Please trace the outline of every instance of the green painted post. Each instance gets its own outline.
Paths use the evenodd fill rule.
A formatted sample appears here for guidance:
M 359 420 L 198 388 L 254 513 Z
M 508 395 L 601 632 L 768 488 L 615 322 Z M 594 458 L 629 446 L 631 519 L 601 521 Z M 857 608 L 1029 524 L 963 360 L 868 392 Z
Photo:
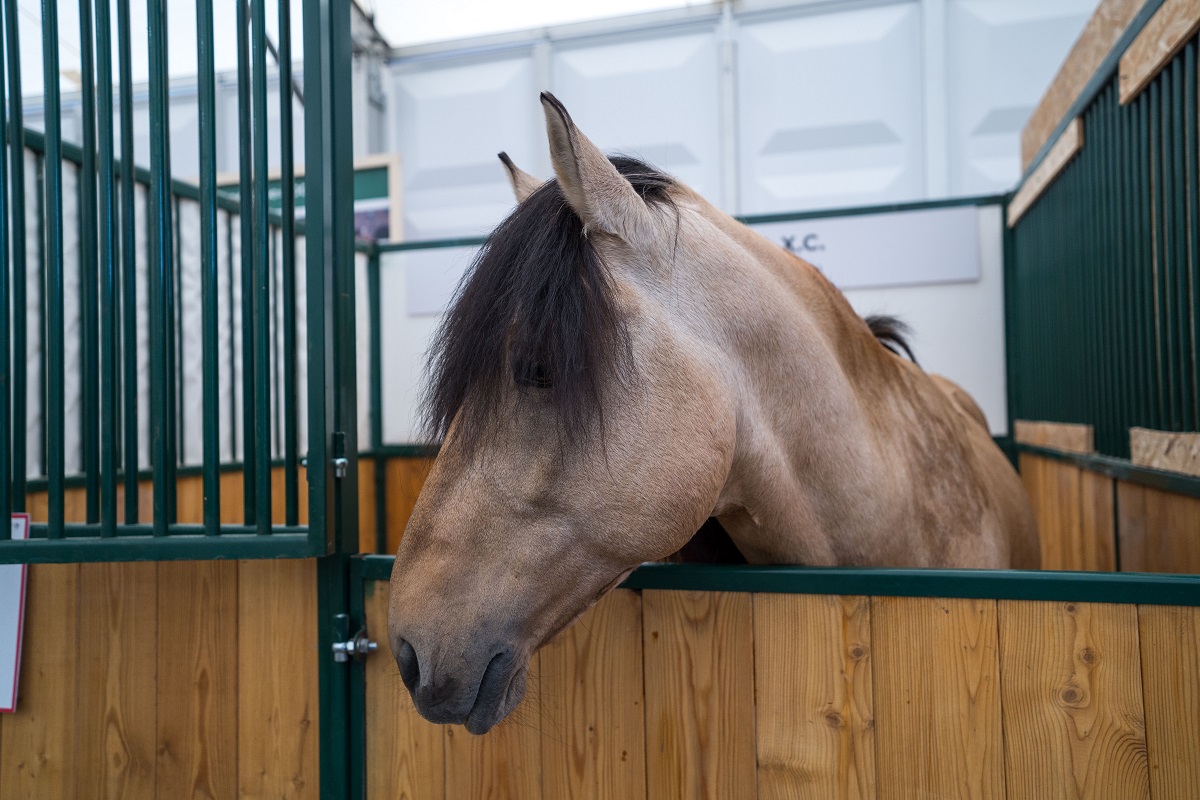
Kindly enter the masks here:
M 294 526 L 298 521 L 298 400 L 297 396 L 295 248 L 295 200 L 293 94 L 290 0 L 280 0 L 278 7 L 280 82 L 279 86 L 281 158 L 281 238 L 283 354 L 283 403 L 284 425 L 283 438 L 285 501 L 285 523 Z
M 64 470 L 65 452 L 64 429 L 64 312 L 63 303 L 64 281 L 63 244 L 63 170 L 61 150 L 61 113 L 59 81 L 57 0 L 42 0 L 42 40 L 45 83 L 45 206 L 46 210 L 44 247 L 46 268 L 46 338 L 43 344 L 46 354 L 46 370 L 42 376 L 46 386 L 46 401 L 43 407 L 43 418 L 47 431 L 46 471 L 49 480 L 48 497 L 48 537 L 58 539 L 64 534 Z
M 87 485 L 86 494 L 86 518 L 89 523 L 98 523 L 100 518 L 99 443 L 99 396 L 98 285 L 96 243 L 97 224 L 96 141 L 96 115 L 91 0 L 79 0 L 82 118 L 82 144 L 83 148 L 79 185 L 82 201 L 79 208 L 81 253 L 80 270 L 83 350 L 82 355 L 82 463 Z
M 199 87 L 200 165 L 202 359 L 203 384 L 202 420 L 203 428 L 203 519 L 205 533 L 211 537 L 220 533 L 220 488 L 219 471 L 220 453 L 218 331 L 218 267 L 216 161 L 216 100 L 213 9 L 211 3 L 202 1 L 196 3 L 197 25 L 197 71 Z
M 251 122 L 251 136 L 253 148 L 253 290 L 250 334 L 254 349 L 253 371 L 255 404 L 253 411 L 255 442 L 256 523 L 261 534 L 270 534 L 272 514 L 270 423 L 270 345 L 269 264 L 269 247 L 267 149 L 268 126 L 266 92 L 265 0 L 251 0 L 252 105 Z
M 129 3 L 117 2 L 120 139 L 120 177 L 121 199 L 120 206 L 123 332 L 124 347 L 123 412 L 124 524 L 136 524 L 139 520 L 139 498 L 138 483 L 139 459 L 137 281 L 133 115 L 132 45 Z
M 10 238 L 12 281 L 12 360 L 11 373 L 12 399 L 12 418 L 19 422 L 11 442 L 11 478 L 10 511 L 25 511 L 27 460 L 27 439 L 24 431 L 27 414 L 27 372 L 26 355 L 28 347 L 27 332 L 27 285 L 25 144 L 19 35 L 19 25 L 12 22 L 19 19 L 17 0 L 5 0 L 5 33 L 8 75 L 8 126 L 11 191 L 10 202 L 13 222 Z
M 244 135 L 239 138 L 239 196 L 241 295 L 242 426 L 244 505 L 244 516 L 246 525 L 254 525 L 256 521 L 256 475 L 255 466 L 257 459 L 255 429 L 255 373 L 254 322 L 253 203 L 251 177 L 254 169 L 250 137 Z M 249 30 L 249 0 L 237 0 L 237 39 L 238 109 L 239 129 L 243 131 L 251 124 Z
M 99 147 L 99 311 L 100 315 L 99 390 L 99 438 L 100 506 L 99 520 L 102 536 L 111 537 L 116 533 L 117 487 L 117 435 L 118 423 L 117 390 L 119 379 L 116 314 L 117 291 L 116 212 L 114 161 L 113 86 L 110 7 L 108 2 L 98 2 L 96 8 L 97 56 L 99 103 L 98 131 Z

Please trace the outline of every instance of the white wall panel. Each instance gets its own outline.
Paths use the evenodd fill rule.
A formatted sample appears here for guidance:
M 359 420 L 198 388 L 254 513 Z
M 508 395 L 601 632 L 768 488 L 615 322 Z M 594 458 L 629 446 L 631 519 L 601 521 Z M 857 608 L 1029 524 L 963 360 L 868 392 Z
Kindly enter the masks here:
M 1003 192 L 1013 187 L 1020 176 L 1019 134 L 1094 8 L 1095 0 L 1057 0 L 1051 4 L 1040 0 L 951 0 L 947 7 L 947 79 L 951 193 L 957 195 Z
M 756 213 L 920 199 L 924 192 L 922 132 L 920 10 L 916 3 L 901 3 L 882 7 L 743 22 L 738 33 L 738 93 L 741 212 Z
M 485 233 L 497 224 L 515 203 L 497 154 L 504 149 L 521 166 L 534 161 L 531 147 L 542 124 L 537 112 L 532 59 L 527 54 L 480 61 L 418 64 L 394 71 L 392 115 L 395 125 L 392 149 L 404 158 L 405 238 L 423 239 Z
M 586 135 L 605 151 L 637 156 L 684 181 L 705 196 L 717 201 L 720 191 L 718 88 L 718 54 L 716 33 L 710 29 L 687 34 L 596 43 L 557 49 L 552 61 L 553 90 Z M 523 101 L 528 105 L 536 99 L 531 96 Z
M 384 405 L 382 420 L 384 443 L 411 443 L 420 441 L 417 412 L 429 344 L 441 320 L 440 316 L 406 314 L 409 303 L 409 284 L 413 272 L 408 268 L 413 257 L 406 253 L 385 253 L 380 256 L 380 292 L 384 301 L 381 317 L 381 339 L 383 346 L 381 376 Z

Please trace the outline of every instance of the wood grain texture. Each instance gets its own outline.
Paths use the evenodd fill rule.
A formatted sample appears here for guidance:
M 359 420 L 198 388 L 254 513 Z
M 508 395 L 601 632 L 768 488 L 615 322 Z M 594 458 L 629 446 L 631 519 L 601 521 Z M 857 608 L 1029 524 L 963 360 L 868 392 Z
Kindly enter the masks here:
M 1200 608 L 1140 606 L 1138 615 L 1151 796 L 1157 798 L 1182 798 L 1191 796 L 1200 789 Z
M 643 686 L 642 598 L 631 590 L 614 590 L 538 653 L 540 669 L 539 695 L 543 797 L 572 800 L 646 797 L 645 731 L 646 725 Z
M 754 667 L 752 598 L 747 593 L 684 592 L 648 590 L 643 592 L 646 714 L 647 788 L 648 797 L 731 798 L 753 798 L 757 795 L 755 770 Z
M 1178 472 L 1194 476 L 1200 476 L 1200 433 L 1183 433 L 1158 431 L 1135 427 L 1130 429 L 1131 461 L 1136 465 L 1157 469 Z
M 1118 513 L 1121 535 L 1121 562 L 1123 571 L 1135 571 L 1190 574 L 1200 573 L 1200 499 L 1162 491 L 1152 488 L 1120 482 L 1118 486 Z
M 433 464 L 433 458 L 392 458 L 386 462 L 387 520 L 387 531 L 388 553 L 395 553 L 424 482 Z
M 1022 453 L 1019 457 L 1021 477 L 1031 501 L 1038 527 L 1043 569 L 1064 570 L 1113 571 L 1116 567 L 1116 549 L 1112 481 L 1108 477 L 1081 469 L 1071 464 Z
M 539 716 L 536 705 L 538 693 L 539 654 L 535 654 L 530 663 L 530 673 L 525 700 L 508 718 L 483 736 L 474 736 L 460 726 L 443 725 L 445 762 L 445 800 L 538 800 L 543 797 Z
M 988 600 L 906 598 L 871 598 L 871 626 L 876 729 L 876 775 L 879 800 L 922 798 L 1006 798 L 1001 731 L 996 602 Z
M 376 531 L 375 478 L 376 460 L 367 458 L 359 458 L 358 463 L 359 470 L 358 479 L 358 489 L 359 553 L 376 553 L 378 549 L 376 543 Z
M 1149 797 L 1149 793 L 1136 607 L 1101 604 L 1000 601 L 1000 632 L 1005 760 L 1009 800 L 1046 797 L 1047 787 L 1055 787 L 1056 796 L 1068 798 L 1087 797 L 1133 800 Z
M 866 597 L 853 597 L 759 594 L 754 596 L 754 661 L 757 707 L 758 791 L 760 799 L 796 798 L 857 800 L 876 797 L 870 606 Z
M 1019 443 L 1050 448 L 1061 451 L 1079 453 L 1094 453 L 1094 428 L 1089 425 L 1069 423 L 1059 423 L 1019 420 L 1014 421 L 1014 440 Z
M 25 629 L 17 713 L 0 715 L 3 727 L 0 737 L 0 796 L 6 800 L 74 797 L 77 792 L 76 732 L 77 728 L 77 677 L 79 578 L 79 564 L 30 566 L 27 585 Z
M 396 664 L 384 640 L 387 628 L 388 586 L 386 582 L 372 582 L 365 585 L 365 612 L 367 629 L 374 638 L 381 641 L 380 651 L 365 660 L 366 699 L 366 783 L 368 800 L 424 800 L 443 797 L 445 793 L 443 726 L 435 725 L 421 718 L 400 678 Z
M 238 561 L 238 778 L 240 796 L 258 798 L 318 798 L 318 712 L 317 659 L 322 654 L 317 643 L 317 587 L 315 559 Z
M 1119 59 L 1119 94 L 1121 105 L 1129 103 L 1139 94 L 1200 28 L 1200 0 L 1165 0 Z
M 1093 76 L 1143 4 L 1145 0 L 1101 0 L 1098 6 L 1046 91 L 1021 134 L 1021 157 L 1022 171 L 1027 170 L 1036 156 Z
M 79 614 L 77 739 L 80 792 L 91 796 L 113 798 L 153 798 L 156 794 L 156 671 L 155 648 L 157 637 L 157 576 L 154 563 L 93 563 L 80 565 L 80 603 Z
M 1080 523 L 1079 556 L 1080 569 L 1092 571 L 1116 571 L 1116 548 L 1114 490 L 1113 479 L 1102 474 L 1083 470 L 1080 475 L 1081 507 Z
M 164 562 L 157 565 L 158 598 L 157 767 L 158 796 L 177 798 L 194 797 L 217 798 L 237 796 L 238 720 L 237 708 L 238 638 L 238 564 L 230 561 Z

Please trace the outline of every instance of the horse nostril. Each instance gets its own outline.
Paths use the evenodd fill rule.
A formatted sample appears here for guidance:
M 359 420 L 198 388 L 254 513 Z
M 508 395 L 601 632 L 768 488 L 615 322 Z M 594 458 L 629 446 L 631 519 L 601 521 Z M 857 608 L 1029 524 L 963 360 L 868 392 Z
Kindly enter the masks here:
M 408 641 L 403 640 L 396 657 L 401 679 L 410 692 L 415 692 L 420 676 L 419 662 L 414 648 Z

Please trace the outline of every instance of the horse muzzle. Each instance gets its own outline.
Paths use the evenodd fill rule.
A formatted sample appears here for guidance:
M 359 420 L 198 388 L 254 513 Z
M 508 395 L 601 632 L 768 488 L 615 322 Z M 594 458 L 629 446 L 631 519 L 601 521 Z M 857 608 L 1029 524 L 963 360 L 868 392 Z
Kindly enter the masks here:
M 515 649 L 509 645 L 478 649 L 480 654 L 468 659 L 465 653 L 454 667 L 431 667 L 436 661 L 428 654 L 420 654 L 410 641 L 398 637 L 392 641 L 392 647 L 402 680 L 412 696 L 415 707 L 424 718 L 435 724 L 462 724 L 472 734 L 484 734 L 506 717 L 521 700 L 525 692 L 527 668 L 525 660 L 517 657 Z

